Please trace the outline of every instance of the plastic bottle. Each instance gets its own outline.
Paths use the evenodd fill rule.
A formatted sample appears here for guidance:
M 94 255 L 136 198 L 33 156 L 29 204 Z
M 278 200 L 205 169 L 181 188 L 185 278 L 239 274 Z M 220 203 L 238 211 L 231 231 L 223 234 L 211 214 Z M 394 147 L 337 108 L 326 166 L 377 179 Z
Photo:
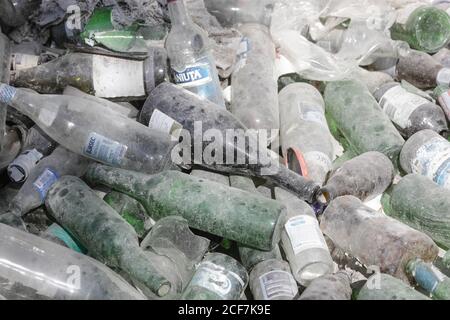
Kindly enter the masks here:
M 110 165 L 149 173 L 158 172 L 173 166 L 170 158 L 172 149 L 176 143 L 169 136 L 148 128 L 130 119 L 113 112 L 109 112 L 101 105 L 81 98 L 58 95 L 39 95 L 24 89 L 17 89 L 13 87 L 0 84 L 0 101 L 4 102 L 31 118 L 46 134 L 57 142 L 73 152 Z
M 0 266 L 0 277 L 2 281 L 2 290 L 0 290 L 0 297 L 15 300 L 21 299 L 94 300 L 141 300 L 146 298 L 115 273 L 104 265 L 91 258 L 28 233 L 0 224 L 0 255 L 3 262 Z
M 307 177 L 321 185 L 325 182 L 327 174 L 331 171 L 335 154 L 334 149 L 334 142 L 325 117 L 325 104 L 319 91 L 311 85 L 303 83 L 288 84 L 279 94 L 280 121 L 280 130 L 282 153 L 287 162 L 290 169 L 302 175 Z
M 186 10 L 183 0 L 167 0 L 172 27 L 166 40 L 165 46 L 169 57 L 173 78 L 175 83 L 200 96 L 224 108 L 225 108 L 225 102 L 219 80 L 215 62 L 211 52 L 211 44 L 206 32 L 196 25 L 193 22 Z
M 265 26 L 258 24 L 243 24 L 238 29 L 244 36 L 242 41 L 237 64 L 232 76 L 231 103 L 231 111 L 248 129 L 263 130 L 279 130 L 279 114 L 277 88 L 277 82 L 275 76 L 275 63 L 276 55 L 275 46 L 270 35 L 269 29 Z M 277 140 L 278 136 L 272 134 L 268 139 L 267 146 Z

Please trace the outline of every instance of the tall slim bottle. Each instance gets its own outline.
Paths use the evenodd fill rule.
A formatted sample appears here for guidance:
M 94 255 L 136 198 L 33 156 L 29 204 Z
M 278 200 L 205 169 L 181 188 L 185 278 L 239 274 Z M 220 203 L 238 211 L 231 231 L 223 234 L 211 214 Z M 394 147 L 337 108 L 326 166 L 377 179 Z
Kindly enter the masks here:
M 215 62 L 211 52 L 211 44 L 206 32 L 196 25 L 192 20 L 185 7 L 184 0 L 167 0 L 172 27 L 166 40 L 165 45 L 170 62 L 174 82 L 192 92 L 224 108 L 225 108 L 225 102 L 220 84 Z

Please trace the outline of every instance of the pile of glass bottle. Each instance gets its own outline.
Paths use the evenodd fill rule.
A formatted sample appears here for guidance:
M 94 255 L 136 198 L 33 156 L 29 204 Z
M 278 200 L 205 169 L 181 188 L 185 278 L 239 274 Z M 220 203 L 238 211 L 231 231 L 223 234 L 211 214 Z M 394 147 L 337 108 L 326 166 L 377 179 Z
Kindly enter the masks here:
M 450 299 L 450 201 L 450 143 L 448 139 L 450 112 L 450 3 L 446 1 L 403 1 L 185 0 L 149 1 L 153 24 L 141 19 L 119 22 L 121 8 L 112 1 L 94 1 L 91 9 L 74 2 L 51 17 L 41 1 L 0 1 L 0 221 L 0 299 L 70 299 L 361 300 Z

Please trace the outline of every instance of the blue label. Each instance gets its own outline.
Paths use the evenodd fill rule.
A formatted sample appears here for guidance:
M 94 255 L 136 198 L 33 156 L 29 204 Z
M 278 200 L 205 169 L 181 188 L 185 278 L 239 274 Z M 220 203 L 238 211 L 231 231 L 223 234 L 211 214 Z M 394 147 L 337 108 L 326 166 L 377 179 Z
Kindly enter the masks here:
M 40 176 L 34 181 L 33 185 L 39 194 L 42 200 L 44 201 L 50 188 L 59 178 L 59 174 L 55 172 L 48 168 L 46 168 Z
M 6 104 L 9 104 L 14 97 L 16 93 L 16 89 L 14 87 L 4 84 L 0 84 L 0 102 L 2 102 Z
M 203 63 L 188 67 L 183 71 L 179 72 L 173 69 L 173 74 L 175 83 L 182 86 L 189 87 L 195 87 L 199 86 L 204 85 L 212 81 L 211 70 L 211 66 L 207 63 Z
M 123 159 L 127 150 L 127 146 L 123 145 L 116 141 L 110 139 L 94 132 L 89 134 L 84 150 L 84 154 L 89 157 L 93 158 L 99 161 L 107 164 L 119 166 Z
M 432 294 L 440 282 L 440 281 L 437 275 L 427 266 L 423 264 L 419 263 L 416 267 L 414 277 L 419 285 L 428 292 Z

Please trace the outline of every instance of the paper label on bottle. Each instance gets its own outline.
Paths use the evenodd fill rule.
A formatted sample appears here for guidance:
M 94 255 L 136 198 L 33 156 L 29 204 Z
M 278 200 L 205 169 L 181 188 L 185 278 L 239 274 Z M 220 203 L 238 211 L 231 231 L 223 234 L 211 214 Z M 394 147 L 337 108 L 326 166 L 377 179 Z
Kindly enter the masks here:
M 312 108 L 306 108 L 304 103 L 299 103 L 299 107 L 300 117 L 303 121 L 313 122 L 319 125 L 320 126 L 328 129 L 328 126 L 324 113 L 317 111 L 309 110 L 311 111 L 305 111 L 303 110 L 310 109 Z
M 116 141 L 112 140 L 97 133 L 91 132 L 88 136 L 84 150 L 84 154 L 89 157 L 104 163 L 112 165 L 120 165 L 124 157 L 128 147 Z
M 430 140 L 421 147 L 418 150 L 415 157 L 411 162 L 412 172 L 418 174 L 425 176 L 437 183 L 437 184 L 446 188 L 450 189 L 450 143 L 442 137 L 437 137 Z
M 440 70 L 437 76 L 437 80 L 436 80 L 438 87 L 439 85 L 448 86 L 446 87 L 450 86 L 450 68 L 442 68 L 444 69 Z
M 380 105 L 383 110 L 393 122 L 403 129 L 407 128 L 410 123 L 409 118 L 414 111 L 421 106 L 425 104 L 429 103 L 429 101 L 417 95 L 411 93 L 405 90 L 402 86 L 398 85 L 388 90 L 383 96 L 380 101 Z
M 39 194 L 41 199 L 41 200 L 45 200 L 47 193 L 50 188 L 59 178 L 59 174 L 56 172 L 48 168 L 46 168 L 38 178 L 33 182 L 33 186 Z
M 104 98 L 127 97 L 138 97 L 145 96 L 146 94 L 144 82 L 144 65 L 143 61 L 136 61 L 98 55 L 94 55 L 92 72 L 93 86 L 95 92 L 95 96 Z
M 450 89 L 439 96 L 438 100 L 440 105 L 444 111 L 447 117 L 447 119 L 450 119 Z
M 12 70 L 16 71 L 30 68 L 38 66 L 39 62 L 40 56 L 25 54 L 21 54 L 20 53 L 12 55 Z
M 168 134 L 172 135 L 178 141 L 181 131 L 179 131 L 183 128 L 181 124 L 172 118 L 157 109 L 155 109 L 153 113 L 149 122 L 149 128 Z
M 264 274 L 259 277 L 260 284 L 264 300 L 273 300 L 277 298 L 284 297 L 289 297 L 293 299 L 298 293 L 298 288 L 296 282 L 291 273 L 279 270 L 275 270 Z
M 328 250 L 328 248 L 326 244 L 322 233 L 319 227 L 318 221 L 313 217 L 308 216 L 304 215 L 300 215 L 289 219 L 285 225 L 285 229 L 290 240 L 295 255 L 307 250 L 315 248 L 320 248 Z
M 324 153 L 317 151 L 311 151 L 313 152 L 308 152 L 304 154 L 304 158 L 307 164 L 312 163 L 323 168 L 323 172 L 328 172 L 332 170 L 333 169 L 333 165 L 331 159 Z
M 16 93 L 16 89 L 14 87 L 4 84 L 0 84 L 0 103 L 2 102 L 6 104 L 9 104 L 12 100 L 14 97 Z
M 215 293 L 224 299 L 228 299 L 233 298 L 233 291 L 239 295 L 246 284 L 244 282 L 237 274 L 228 270 L 209 261 L 205 261 L 200 264 L 195 273 L 190 283 L 191 286 L 198 286 Z
M 46 109 L 45 108 L 40 110 L 38 118 L 42 125 L 49 127 L 53 125 L 53 123 L 57 116 L 57 111 Z

